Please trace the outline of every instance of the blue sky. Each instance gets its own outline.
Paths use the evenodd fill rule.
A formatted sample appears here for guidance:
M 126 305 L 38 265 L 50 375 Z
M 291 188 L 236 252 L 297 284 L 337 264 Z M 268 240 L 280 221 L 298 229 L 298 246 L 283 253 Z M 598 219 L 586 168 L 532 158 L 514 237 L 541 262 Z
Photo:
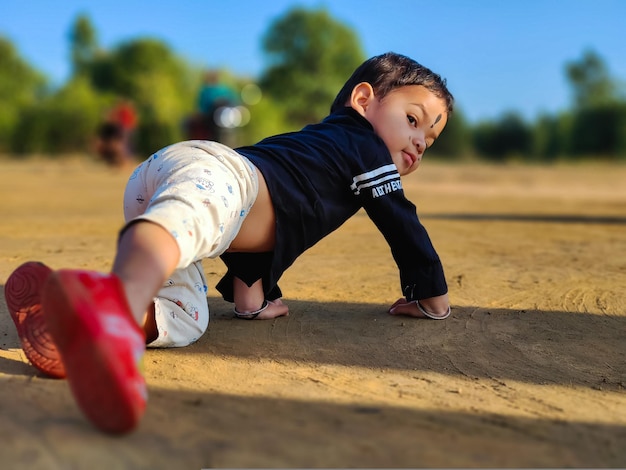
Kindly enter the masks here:
M 63 82 L 69 74 L 69 29 L 79 12 L 87 14 L 94 24 L 101 47 L 109 48 L 133 38 L 148 36 L 163 40 L 178 54 L 201 66 L 227 67 L 239 74 L 256 77 L 265 65 L 260 41 L 271 21 L 297 5 L 311 8 L 325 7 L 333 17 L 351 27 L 359 37 L 368 56 L 390 51 L 406 54 L 446 77 L 459 106 L 471 121 L 498 118 L 504 111 L 515 110 L 531 120 L 541 112 L 555 113 L 570 106 L 570 92 L 564 71 L 564 63 L 581 58 L 584 49 L 592 49 L 603 57 L 612 75 L 626 82 L 626 0 L 341 0 L 265 0 L 161 0 L 157 1 L 119 0 L 88 1 L 72 0 L 0 0 L 0 34 L 12 40 L 22 57 L 57 83 Z

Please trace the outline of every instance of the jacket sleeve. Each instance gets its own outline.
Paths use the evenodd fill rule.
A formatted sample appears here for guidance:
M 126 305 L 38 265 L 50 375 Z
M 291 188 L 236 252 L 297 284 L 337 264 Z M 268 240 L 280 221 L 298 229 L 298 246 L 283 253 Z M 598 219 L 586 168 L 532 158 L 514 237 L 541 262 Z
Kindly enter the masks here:
M 419 220 L 415 205 L 408 200 L 400 188 L 385 194 L 384 191 L 366 193 L 362 194 L 364 209 L 387 241 L 394 259 L 399 269 L 402 294 L 410 301 L 428 298 L 445 294 L 448 290 L 442 264 L 426 230 Z

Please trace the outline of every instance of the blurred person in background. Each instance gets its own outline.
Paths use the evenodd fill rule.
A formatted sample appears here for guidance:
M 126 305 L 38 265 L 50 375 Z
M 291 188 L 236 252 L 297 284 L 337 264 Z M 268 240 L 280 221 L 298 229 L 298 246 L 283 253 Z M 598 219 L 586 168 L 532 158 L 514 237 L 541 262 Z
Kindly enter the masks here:
M 239 126 L 239 122 L 231 117 L 236 111 L 240 101 L 236 92 L 230 87 L 221 81 L 217 71 L 207 71 L 204 76 L 203 83 L 197 97 L 197 113 L 191 116 L 186 124 L 187 137 L 192 140 L 210 140 L 233 146 L 233 129 Z
M 133 140 L 134 131 L 137 125 L 137 113 L 131 101 L 127 99 L 120 99 L 112 109 L 106 115 L 104 121 L 98 129 L 96 139 L 96 154 L 107 164 L 114 167 L 126 167 L 134 163 Z

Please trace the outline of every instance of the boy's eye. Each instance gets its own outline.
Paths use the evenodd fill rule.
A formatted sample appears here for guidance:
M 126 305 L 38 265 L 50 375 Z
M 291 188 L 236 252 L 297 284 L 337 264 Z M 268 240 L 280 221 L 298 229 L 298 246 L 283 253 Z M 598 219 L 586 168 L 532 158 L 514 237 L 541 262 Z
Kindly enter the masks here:
M 416 125 L 417 123 L 417 119 L 414 117 L 410 115 L 407 116 L 408 122 L 412 125 Z

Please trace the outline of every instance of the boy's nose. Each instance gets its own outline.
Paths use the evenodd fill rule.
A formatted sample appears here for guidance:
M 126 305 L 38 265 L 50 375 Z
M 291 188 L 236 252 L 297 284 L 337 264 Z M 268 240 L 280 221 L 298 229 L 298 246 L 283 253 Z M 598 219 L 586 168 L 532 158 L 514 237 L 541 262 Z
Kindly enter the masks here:
M 417 136 L 412 139 L 412 142 L 415 147 L 418 154 L 418 155 L 422 155 L 424 152 L 426 147 L 425 142 L 423 138 Z

